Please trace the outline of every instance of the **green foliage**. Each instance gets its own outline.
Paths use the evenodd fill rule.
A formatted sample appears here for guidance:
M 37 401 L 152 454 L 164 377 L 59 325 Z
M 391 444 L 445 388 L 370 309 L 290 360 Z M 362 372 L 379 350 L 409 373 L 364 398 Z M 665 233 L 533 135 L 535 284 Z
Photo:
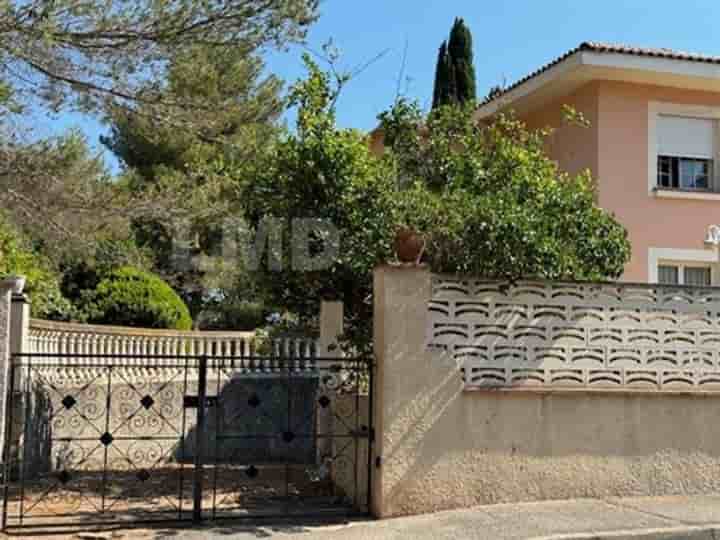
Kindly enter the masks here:
M 476 100 L 476 79 L 474 67 L 473 48 L 473 44 L 472 35 L 469 29 L 465 24 L 462 18 L 457 18 L 451 30 L 450 37 L 448 44 L 448 55 L 452 62 L 454 79 L 454 85 L 456 94 L 457 102 L 461 104 L 468 102 L 474 103 Z
M 209 259 L 220 251 L 222 244 L 222 226 L 224 219 L 239 212 L 227 203 L 233 199 L 235 185 L 228 181 L 224 170 L 242 168 L 266 150 L 278 130 L 277 121 L 283 109 L 280 79 L 265 75 L 263 60 L 244 49 L 219 49 L 208 46 L 197 46 L 177 52 L 168 67 L 164 92 L 168 100 L 180 101 L 187 100 L 202 104 L 201 110 L 187 110 L 187 120 L 195 126 L 195 130 L 179 130 L 172 126 L 158 125 L 148 110 L 152 105 L 142 106 L 132 111 L 119 107 L 111 109 L 112 135 L 102 140 L 127 166 L 126 187 L 132 193 L 165 195 L 165 211 L 156 216 L 152 212 L 133 220 L 132 228 L 137 244 L 154 252 L 156 264 L 155 270 L 177 290 L 188 306 L 194 318 L 213 316 L 208 310 L 220 308 L 213 299 L 217 294 L 235 296 L 234 288 L 243 269 L 220 268 Z M 180 263 L 173 255 L 173 242 L 186 242 L 188 258 Z M 215 320 L 232 322 L 218 310 Z
M 545 156 L 544 145 L 548 130 L 531 131 L 511 115 L 500 115 L 489 124 L 479 124 L 473 119 L 473 107 L 439 107 L 427 118 L 422 135 L 411 139 L 391 137 L 387 156 L 406 185 L 399 207 L 400 220 L 427 236 L 426 257 L 434 271 L 470 273 L 487 277 L 513 280 L 525 277 L 594 280 L 619 277 L 631 253 L 626 231 L 614 218 L 596 205 L 592 178 L 586 173 L 571 177 L 559 171 L 556 163 Z M 421 123 L 419 108 L 401 103 L 381 118 L 391 134 L 403 133 Z
M 261 302 L 248 301 L 241 298 L 223 296 L 205 305 L 206 312 L 200 319 L 199 324 L 200 330 L 223 330 L 232 329 L 236 331 L 252 331 L 265 325 L 267 316 L 271 313 L 269 308 Z
M 439 49 L 436 64 L 435 78 L 433 96 L 433 109 L 441 104 L 445 104 L 449 103 L 451 98 L 450 94 L 451 74 L 452 67 L 447 50 L 447 42 L 443 41 Z
M 161 85 L 153 84 L 157 75 L 177 52 L 208 45 L 218 56 L 233 50 L 250 51 L 302 41 L 309 26 L 318 16 L 318 0 L 228 0 L 220 2 L 201 0 L 89 0 L 81 2 L 74 0 L 2 0 L 0 4 L 0 39 L 4 69 L 0 75 L 0 87 L 9 86 L 12 94 L 31 96 L 56 111 L 69 102 L 84 111 L 104 107 L 108 102 L 127 107 L 137 103 L 154 104 L 153 114 L 157 120 L 172 122 L 186 110 L 203 106 L 191 99 L 181 101 L 165 100 Z
M 86 293 L 83 306 L 88 314 L 88 323 L 107 324 L 148 328 L 161 328 L 183 330 L 191 330 L 192 322 L 187 307 L 169 285 L 156 275 L 130 267 L 123 267 L 110 273 L 100 281 L 95 289 Z
M 462 18 L 456 18 L 450 33 L 449 41 L 443 42 L 439 50 L 436 66 L 435 84 L 433 98 L 433 108 L 446 105 L 455 104 L 476 103 L 476 80 L 473 55 L 472 35 Z
M 379 158 L 370 153 L 366 138 L 355 130 L 337 128 L 333 106 L 339 89 L 332 86 L 330 76 L 305 57 L 309 77 L 292 87 L 291 100 L 298 108 L 296 132 L 288 134 L 253 170 L 245 169 L 238 183 L 246 187 L 241 195 L 248 221 L 255 227 L 263 217 L 283 218 L 287 224 L 296 217 L 329 219 L 341 232 L 341 248 L 330 268 L 320 271 L 292 270 L 288 248 L 284 253 L 283 271 L 261 271 L 258 276 L 273 303 L 305 318 L 318 313 L 318 299 L 340 299 L 345 305 L 346 344 L 359 353 L 371 353 L 372 317 L 372 272 L 375 266 L 393 259 L 392 245 L 396 230 L 406 226 L 424 235 L 427 241 L 425 260 L 434 271 L 470 273 L 485 277 L 514 280 L 524 277 L 560 279 L 605 279 L 619 276 L 630 254 L 625 229 L 596 205 L 590 175 L 567 176 L 544 154 L 545 131 L 531 131 L 512 116 L 501 116 L 486 126 L 473 121 L 473 105 L 438 107 L 425 119 L 417 104 L 400 99 L 392 109 L 380 115 L 386 146 L 385 155 Z M 290 236 L 285 230 L 284 247 L 290 246 Z
M 327 220 L 340 230 L 342 249 L 329 269 L 316 271 L 294 270 L 291 265 L 289 250 L 291 241 L 289 228 L 284 231 L 284 263 L 282 272 L 268 271 L 266 265 L 256 276 L 263 284 L 271 304 L 281 306 L 306 318 L 318 313 L 319 299 L 340 299 L 344 302 L 346 317 L 362 326 L 362 332 L 357 332 L 356 345 L 367 349 L 372 307 L 371 288 L 373 267 L 391 257 L 394 219 L 393 214 L 395 183 L 387 167 L 370 152 L 365 135 L 356 130 L 337 128 L 333 105 L 337 97 L 337 88 L 332 88 L 330 76 L 322 71 L 305 55 L 309 76 L 294 86 L 290 92 L 291 103 L 298 108 L 296 130 L 273 147 L 266 159 L 257 163 L 254 169 L 245 171 L 244 190 L 241 196 L 249 223 L 255 226 L 265 217 L 283 218 L 290 224 L 293 218 L 317 218 Z
M 31 310 L 34 317 L 62 320 L 73 318 L 74 311 L 70 303 L 61 293 L 59 286 L 58 277 L 47 260 L 29 247 L 27 241 L 14 230 L 4 219 L 0 218 L 0 277 L 5 277 L 13 275 L 26 277 L 27 282 L 25 291 L 31 298 Z
M 61 282 L 61 289 L 64 296 L 77 305 L 81 305 L 86 294 L 96 288 L 102 279 L 113 271 L 126 266 L 130 266 L 145 270 L 152 268 L 152 257 L 147 251 L 140 248 L 130 239 L 98 238 L 86 249 L 69 251 L 60 262 L 59 266 L 62 277 Z M 82 319 L 87 315 L 78 310 L 77 316 Z
M 158 124 L 150 114 L 150 105 L 142 105 L 132 111 L 122 107 L 110 108 L 108 113 L 111 124 L 111 135 L 100 139 L 124 164 L 136 173 L 134 180 L 141 187 L 161 181 L 162 177 L 178 171 L 189 177 L 195 168 L 220 158 L 231 160 L 248 157 L 253 150 L 258 139 L 265 140 L 274 130 L 273 125 L 284 108 L 280 94 L 282 83 L 277 77 L 264 75 L 264 62 L 244 49 L 220 49 L 204 46 L 197 46 L 189 49 L 183 49 L 173 56 L 166 72 L 163 93 L 166 100 L 175 102 L 192 101 L 200 108 L 185 111 L 186 121 L 195 125 L 193 130 L 178 130 L 175 126 Z

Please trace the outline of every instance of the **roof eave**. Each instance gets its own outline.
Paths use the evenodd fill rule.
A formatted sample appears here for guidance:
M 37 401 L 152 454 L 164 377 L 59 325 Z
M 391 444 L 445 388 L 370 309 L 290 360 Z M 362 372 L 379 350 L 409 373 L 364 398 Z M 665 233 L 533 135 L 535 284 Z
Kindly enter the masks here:
M 607 52 L 578 50 L 535 75 L 528 78 L 498 97 L 479 106 L 476 112 L 476 118 L 481 119 L 494 115 L 502 109 L 511 108 L 519 111 L 530 110 L 542 102 L 541 96 L 570 92 L 579 85 L 592 80 L 615 80 L 716 92 L 720 92 L 720 64 L 704 61 L 685 59 L 644 56 L 618 52 Z

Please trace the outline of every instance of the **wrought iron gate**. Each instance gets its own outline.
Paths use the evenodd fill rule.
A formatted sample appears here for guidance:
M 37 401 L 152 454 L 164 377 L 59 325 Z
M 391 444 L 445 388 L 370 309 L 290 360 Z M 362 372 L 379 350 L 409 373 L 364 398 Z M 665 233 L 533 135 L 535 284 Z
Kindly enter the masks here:
M 54 355 L 28 354 L 13 357 L 5 451 L 3 528 L 129 522 L 271 517 L 315 517 L 367 513 L 370 501 L 372 427 L 370 421 L 373 366 L 370 359 L 223 356 Z

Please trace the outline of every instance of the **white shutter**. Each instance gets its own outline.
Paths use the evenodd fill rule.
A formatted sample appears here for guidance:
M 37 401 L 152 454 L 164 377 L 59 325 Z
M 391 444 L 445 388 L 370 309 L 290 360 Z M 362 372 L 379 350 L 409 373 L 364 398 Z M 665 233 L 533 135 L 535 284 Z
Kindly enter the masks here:
M 714 151 L 714 120 L 674 116 L 659 115 L 657 129 L 658 139 L 658 155 L 696 158 L 713 159 Z

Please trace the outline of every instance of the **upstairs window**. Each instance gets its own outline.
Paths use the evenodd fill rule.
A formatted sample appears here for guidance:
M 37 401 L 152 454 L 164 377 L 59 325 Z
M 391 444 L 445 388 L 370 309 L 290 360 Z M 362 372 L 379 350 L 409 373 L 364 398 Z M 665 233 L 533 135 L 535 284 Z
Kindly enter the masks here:
M 713 159 L 715 143 L 715 120 L 663 115 L 659 115 L 658 119 L 657 178 L 657 186 L 664 189 L 713 190 Z
M 684 158 L 661 155 L 658 158 L 658 187 L 670 189 L 692 189 L 707 190 L 711 189 L 712 161 L 707 159 Z
M 704 266 L 677 264 L 662 264 L 658 266 L 658 281 L 660 284 L 677 285 L 711 286 L 711 268 L 708 266 Z

